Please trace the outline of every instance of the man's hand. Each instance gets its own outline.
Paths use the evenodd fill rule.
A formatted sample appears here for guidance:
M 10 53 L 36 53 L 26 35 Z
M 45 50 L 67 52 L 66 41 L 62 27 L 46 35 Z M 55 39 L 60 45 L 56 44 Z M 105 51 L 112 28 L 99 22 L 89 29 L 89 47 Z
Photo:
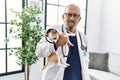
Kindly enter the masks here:
M 68 42 L 68 39 L 65 33 L 61 33 L 63 34 L 60 34 L 60 38 L 58 42 L 57 41 L 56 46 L 57 48 L 64 45 Z

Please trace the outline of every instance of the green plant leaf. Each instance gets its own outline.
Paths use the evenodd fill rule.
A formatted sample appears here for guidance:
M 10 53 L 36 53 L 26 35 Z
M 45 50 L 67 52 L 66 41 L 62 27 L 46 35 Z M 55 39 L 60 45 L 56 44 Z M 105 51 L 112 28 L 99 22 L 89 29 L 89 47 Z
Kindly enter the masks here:
M 41 21 L 40 17 L 38 17 L 42 12 L 39 7 L 35 6 L 27 6 L 23 8 L 21 12 L 13 11 L 15 10 L 11 9 L 11 12 L 15 14 L 15 16 L 19 19 L 13 19 L 9 22 L 10 24 L 15 26 L 16 27 L 18 28 L 16 29 L 13 28 L 15 27 L 10 28 L 9 31 L 10 34 L 14 34 L 16 35 L 12 36 L 13 38 L 18 39 L 22 39 L 22 45 L 23 43 L 22 47 L 15 49 L 13 50 L 15 50 L 14 55 L 18 58 L 16 62 L 19 65 L 25 65 L 25 60 L 27 60 L 28 65 L 31 65 L 37 62 L 38 61 L 38 57 L 35 54 L 35 49 L 38 42 L 42 37 L 44 35 L 42 35 L 43 33 L 41 32 L 44 32 L 44 28 L 43 30 L 41 26 Z M 11 51 L 11 55 L 13 55 L 12 53 Z M 9 40 L 8 41 L 9 43 Z

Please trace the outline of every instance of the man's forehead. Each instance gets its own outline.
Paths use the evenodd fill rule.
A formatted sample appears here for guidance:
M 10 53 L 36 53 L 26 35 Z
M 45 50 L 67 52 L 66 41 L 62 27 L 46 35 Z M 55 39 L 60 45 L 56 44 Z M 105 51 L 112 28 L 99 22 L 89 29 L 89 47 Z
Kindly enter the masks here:
M 80 9 L 76 6 L 67 6 L 65 10 L 65 13 L 69 12 L 80 13 Z

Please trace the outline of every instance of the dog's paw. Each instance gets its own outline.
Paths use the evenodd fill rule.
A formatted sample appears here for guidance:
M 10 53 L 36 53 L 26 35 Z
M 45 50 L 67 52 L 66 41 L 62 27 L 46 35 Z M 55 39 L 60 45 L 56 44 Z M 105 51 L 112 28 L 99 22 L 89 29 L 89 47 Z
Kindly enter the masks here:
M 60 66 L 66 68 L 70 66 L 70 64 L 65 63 L 67 64 L 60 64 L 59 62 L 58 66 Z

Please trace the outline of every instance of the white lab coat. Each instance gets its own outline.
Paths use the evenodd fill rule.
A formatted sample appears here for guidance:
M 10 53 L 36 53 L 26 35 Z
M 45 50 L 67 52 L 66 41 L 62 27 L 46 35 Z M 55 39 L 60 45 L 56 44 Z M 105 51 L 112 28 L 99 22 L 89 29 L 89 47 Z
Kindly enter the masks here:
M 53 62 L 49 62 L 47 68 L 45 68 L 42 78 L 42 80 L 63 80 L 64 72 L 65 68 L 63 67 L 58 66 L 57 63 Z M 79 34 L 80 33 L 82 38 L 82 44 L 85 46 L 87 46 L 87 42 L 86 37 L 82 33 L 77 30 L 76 32 L 78 45 L 79 49 L 77 50 L 79 50 L 79 54 L 81 63 L 82 71 L 82 77 L 83 79 L 81 80 L 90 80 L 89 74 L 88 71 L 88 60 L 89 62 L 88 57 L 89 55 L 88 54 L 85 56 L 83 56 L 83 50 L 81 50 L 81 43 L 80 39 Z M 54 46 L 54 45 L 46 41 L 47 40 L 43 37 L 38 43 L 36 49 L 36 55 L 39 57 L 48 57 L 51 53 L 55 51 Z M 56 25 L 54 26 L 47 28 L 49 29 L 51 28 L 56 29 L 60 34 L 62 31 L 62 26 Z M 67 57 L 63 57 L 63 55 L 61 49 L 62 48 L 58 48 L 58 50 L 56 52 L 60 54 L 62 58 L 62 61 L 63 59 L 66 63 Z M 64 49 L 63 50 L 66 55 L 68 54 L 68 48 L 67 50 L 68 46 L 66 45 L 64 45 Z

